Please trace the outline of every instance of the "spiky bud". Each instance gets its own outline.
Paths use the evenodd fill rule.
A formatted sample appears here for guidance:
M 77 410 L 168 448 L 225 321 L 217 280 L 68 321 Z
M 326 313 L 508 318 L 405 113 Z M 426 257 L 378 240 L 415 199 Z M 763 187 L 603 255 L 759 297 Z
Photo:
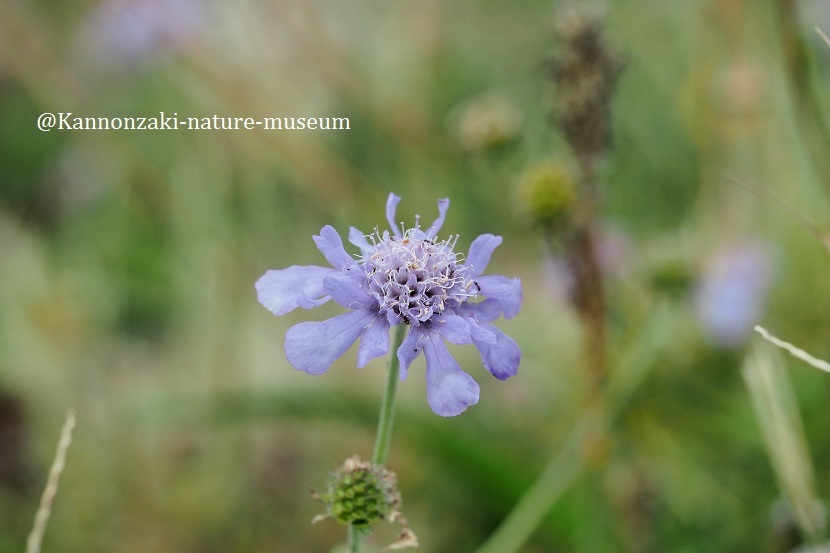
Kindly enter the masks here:
M 327 509 L 327 514 L 319 518 L 334 518 L 344 524 L 351 524 L 359 528 L 368 530 L 377 522 L 391 515 L 400 506 L 401 498 L 397 488 L 397 479 L 395 474 L 380 466 L 354 456 L 348 459 L 331 474 L 326 493 L 320 496 Z

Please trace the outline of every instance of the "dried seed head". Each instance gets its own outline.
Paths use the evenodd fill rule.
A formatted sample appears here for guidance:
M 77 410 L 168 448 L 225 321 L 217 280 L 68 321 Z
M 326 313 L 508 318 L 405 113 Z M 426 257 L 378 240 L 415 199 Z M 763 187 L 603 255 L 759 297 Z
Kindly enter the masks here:
M 602 14 L 598 11 L 566 4 L 556 13 L 554 21 L 554 34 L 558 43 L 557 53 L 551 64 L 551 75 L 556 85 L 555 116 L 575 153 L 582 163 L 591 164 L 605 152 L 610 144 L 610 103 L 615 82 L 622 65 L 619 55 L 604 43 L 602 35 Z

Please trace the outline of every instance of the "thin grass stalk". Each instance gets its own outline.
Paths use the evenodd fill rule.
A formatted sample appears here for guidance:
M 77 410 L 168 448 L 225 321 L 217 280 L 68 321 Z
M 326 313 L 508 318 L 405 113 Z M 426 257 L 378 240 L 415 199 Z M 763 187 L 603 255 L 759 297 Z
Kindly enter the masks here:
M 758 337 L 753 343 L 742 367 L 742 373 L 750 394 L 755 414 L 766 444 L 767 450 L 781 490 L 792 509 L 795 520 L 805 539 L 812 544 L 821 543 L 826 537 L 826 526 L 822 510 L 815 495 L 814 473 L 794 392 L 783 359 L 778 350 Z
M 32 530 L 28 537 L 25 553 L 40 553 L 42 541 L 51 512 L 52 505 L 58 490 L 58 486 L 61 474 L 65 466 L 66 454 L 72 440 L 72 434 L 75 424 L 75 416 L 71 409 L 67 414 L 60 435 L 54 459 L 49 472 L 47 483 L 42 495 L 39 507 L 36 513 Z

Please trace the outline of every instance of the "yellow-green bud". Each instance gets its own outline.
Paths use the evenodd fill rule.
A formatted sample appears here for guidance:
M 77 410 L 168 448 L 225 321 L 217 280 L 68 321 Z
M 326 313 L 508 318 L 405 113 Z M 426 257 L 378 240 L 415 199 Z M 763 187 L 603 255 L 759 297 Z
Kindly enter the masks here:
M 562 164 L 550 161 L 546 161 L 533 166 L 525 172 L 521 179 L 521 192 L 525 208 L 536 222 L 546 224 L 559 222 L 565 217 L 576 201 L 576 192 L 574 180 L 569 170 Z

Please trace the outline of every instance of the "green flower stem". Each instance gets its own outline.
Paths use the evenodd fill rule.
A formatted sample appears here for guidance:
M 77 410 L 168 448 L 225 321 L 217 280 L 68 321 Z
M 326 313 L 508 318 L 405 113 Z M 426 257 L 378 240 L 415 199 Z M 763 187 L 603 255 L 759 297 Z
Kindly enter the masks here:
M 372 459 L 372 463 L 378 465 L 385 464 L 389 450 L 394 419 L 395 404 L 400 364 L 396 353 L 405 338 L 406 325 L 396 325 L 393 330 L 389 361 L 386 387 L 382 401 Z M 349 524 L 348 531 L 349 553 L 360 553 L 360 546 L 363 536 L 361 531 Z
M 362 539 L 362 535 L 360 531 L 355 526 L 350 524 L 347 531 L 348 541 L 348 549 L 349 553 L 360 553 L 360 546 Z
M 395 325 L 393 332 L 393 337 L 391 346 L 386 388 L 382 402 L 372 460 L 374 464 L 381 465 L 385 463 L 388 456 L 394 419 L 394 408 L 399 377 L 399 361 L 396 353 L 405 336 L 406 325 Z

